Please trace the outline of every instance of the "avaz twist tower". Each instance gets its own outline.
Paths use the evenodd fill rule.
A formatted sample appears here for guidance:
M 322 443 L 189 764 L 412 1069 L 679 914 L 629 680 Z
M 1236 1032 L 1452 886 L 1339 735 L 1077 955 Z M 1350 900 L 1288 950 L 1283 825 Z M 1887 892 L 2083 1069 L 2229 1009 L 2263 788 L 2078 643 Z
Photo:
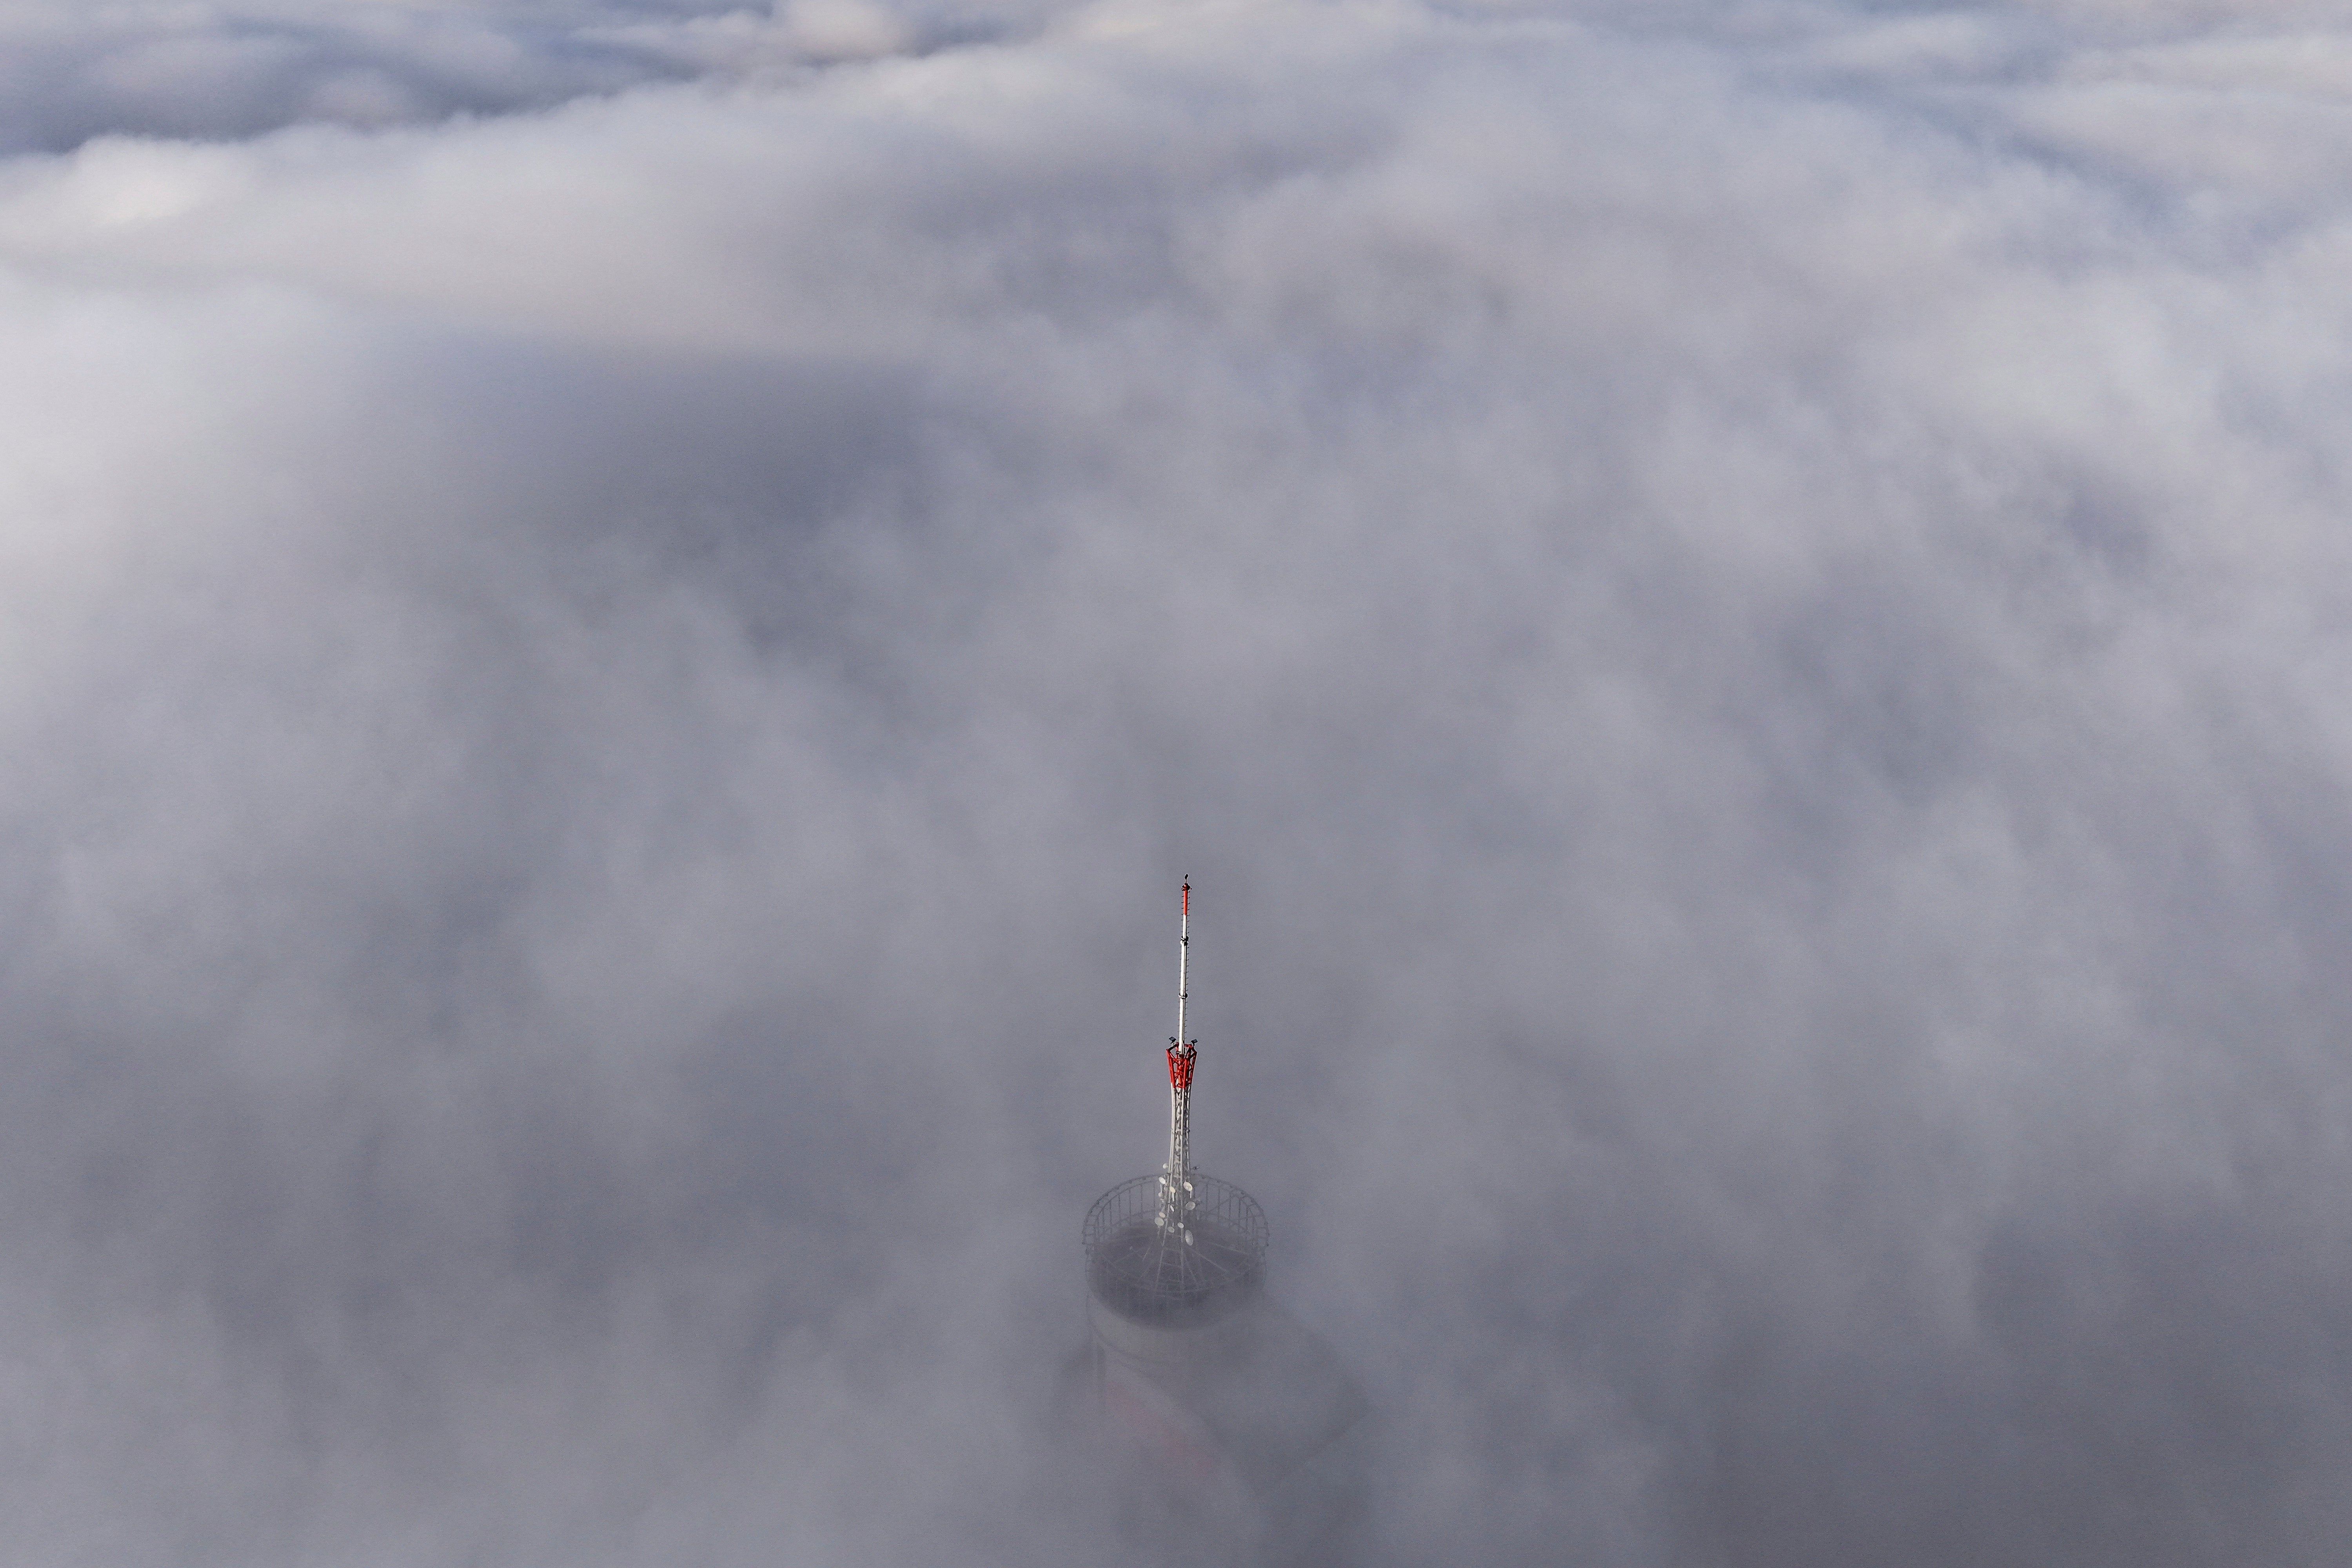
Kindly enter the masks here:
M 1259 1205 L 1246 1193 L 1192 1166 L 1190 1105 L 1199 1051 L 1188 1032 L 1190 881 L 1185 882 L 1180 920 L 1178 1030 L 1166 1047 L 1171 1116 L 1162 1169 L 1122 1182 L 1095 1202 L 1083 1221 L 1092 1344 L 1083 1362 L 1105 1431 L 1124 1437 L 1111 1447 L 1139 1458 L 1136 1526 L 1158 1540 L 1154 1561 L 1201 1559 L 1259 1568 L 1327 1562 L 1360 1497 L 1355 1438 L 1366 1404 L 1351 1378 L 1321 1340 L 1268 1298 L 1264 1289 L 1269 1228 Z

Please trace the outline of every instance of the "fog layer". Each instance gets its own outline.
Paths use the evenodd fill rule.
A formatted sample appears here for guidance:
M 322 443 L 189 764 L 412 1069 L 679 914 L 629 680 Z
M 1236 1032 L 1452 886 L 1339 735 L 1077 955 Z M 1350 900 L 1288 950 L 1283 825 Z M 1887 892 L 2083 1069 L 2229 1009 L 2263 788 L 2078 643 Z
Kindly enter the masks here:
M 0 1481 L 26 1563 L 1100 1563 L 1127 1550 L 1049 1436 L 1055 1368 L 1083 1335 L 1078 1217 L 1160 1152 L 1178 878 L 1193 877 L 1198 1155 L 1269 1211 L 1276 1292 L 1340 1349 L 1380 1412 L 1360 1563 L 2318 1565 L 2347 1532 L 2351 865 L 2352 34 L 2297 6 L 1447 5 L 1391 0 L 1134 0 L 954 11 L 814 0 L 775 13 L 614 5 L 0 10 L 0 837 L 7 1048 L 0 1103 Z

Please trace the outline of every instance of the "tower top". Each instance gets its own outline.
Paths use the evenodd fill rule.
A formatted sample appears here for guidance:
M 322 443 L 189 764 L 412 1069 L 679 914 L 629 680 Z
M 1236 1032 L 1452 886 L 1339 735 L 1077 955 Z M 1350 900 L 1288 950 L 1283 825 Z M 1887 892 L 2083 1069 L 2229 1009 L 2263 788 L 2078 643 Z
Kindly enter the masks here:
M 1199 1046 L 1188 1034 L 1190 877 L 1181 889 L 1178 1030 L 1166 1046 L 1170 1094 L 1170 1128 L 1166 1162 L 1156 1175 L 1136 1177 L 1103 1196 L 1086 1218 L 1085 1235 L 1091 1288 L 1097 1299 L 1125 1317 L 1160 1322 L 1213 1315 L 1255 1290 L 1262 1279 L 1267 1230 L 1262 1212 L 1247 1193 L 1197 1172 L 1190 1157 L 1190 1100 Z
M 1192 1212 L 1189 1144 L 1189 1098 L 1197 1056 L 1197 1042 L 1187 1038 L 1187 1009 L 1189 998 L 1189 876 L 1185 877 L 1181 892 L 1178 1030 L 1167 1048 L 1171 1091 L 1171 1126 L 1168 1158 L 1164 1168 L 1160 1222 L 1172 1239 L 1189 1247 L 1192 1239 L 1187 1216 Z

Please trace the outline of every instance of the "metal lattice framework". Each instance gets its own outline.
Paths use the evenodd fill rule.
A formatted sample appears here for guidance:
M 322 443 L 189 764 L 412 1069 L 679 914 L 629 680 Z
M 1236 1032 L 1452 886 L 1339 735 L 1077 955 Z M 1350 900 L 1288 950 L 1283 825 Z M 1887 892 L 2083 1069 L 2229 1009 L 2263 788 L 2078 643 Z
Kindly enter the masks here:
M 1151 1322 L 1209 1314 L 1262 1283 L 1270 1230 L 1257 1201 L 1237 1187 L 1195 1171 L 1181 1189 L 1181 1224 L 1163 1224 L 1165 1174 L 1144 1175 L 1122 1183 L 1097 1199 L 1086 1217 L 1083 1231 L 1090 1291 L 1100 1301 L 1127 1317 Z
M 1186 1015 L 1189 995 L 1189 878 L 1182 885 L 1180 932 L 1180 969 L 1178 1030 L 1166 1049 L 1171 1092 L 1171 1125 L 1168 1157 L 1163 1168 L 1166 1179 L 1160 1189 L 1160 1225 L 1163 1228 L 1183 1225 L 1184 1191 L 1191 1174 L 1189 1153 L 1189 1098 L 1197 1056 L 1197 1043 L 1188 1039 Z

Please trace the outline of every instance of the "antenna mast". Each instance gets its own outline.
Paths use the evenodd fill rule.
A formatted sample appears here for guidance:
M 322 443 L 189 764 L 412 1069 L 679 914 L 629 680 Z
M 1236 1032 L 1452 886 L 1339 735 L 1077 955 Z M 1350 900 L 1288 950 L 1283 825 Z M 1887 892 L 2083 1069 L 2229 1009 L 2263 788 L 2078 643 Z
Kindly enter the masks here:
M 1206 1323 L 1233 1310 L 1262 1286 L 1268 1231 L 1262 1210 L 1245 1191 L 1195 1170 L 1189 1155 L 1189 1103 L 1198 1045 L 1188 1037 L 1190 878 L 1185 879 L 1181 907 L 1177 1033 L 1167 1045 L 1171 1117 L 1166 1165 L 1158 1172 L 1137 1176 L 1105 1193 L 1087 1212 L 1083 1229 L 1097 1342 L 1124 1355 L 1133 1333 L 1172 1333 Z
M 1192 1217 L 1196 1207 L 1189 1156 L 1189 1097 L 1198 1045 L 1186 1038 L 1186 1013 L 1189 992 L 1189 876 L 1182 884 L 1180 925 L 1180 972 L 1178 1030 L 1167 1048 L 1171 1089 L 1171 1124 L 1168 1160 L 1160 1184 L 1160 1200 L 1157 1224 L 1174 1240 L 1180 1234 L 1183 1246 L 1192 1246 Z

